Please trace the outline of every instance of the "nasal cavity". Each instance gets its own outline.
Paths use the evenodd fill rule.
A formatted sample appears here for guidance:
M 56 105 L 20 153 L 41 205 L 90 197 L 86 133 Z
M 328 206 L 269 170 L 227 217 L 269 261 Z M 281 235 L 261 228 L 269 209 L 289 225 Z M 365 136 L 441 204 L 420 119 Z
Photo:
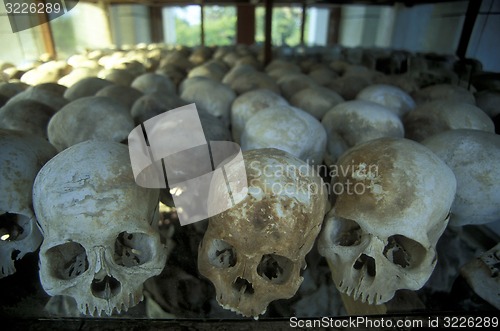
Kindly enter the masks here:
M 376 273 L 376 271 L 375 260 L 371 257 L 365 254 L 361 254 L 355 262 L 353 266 L 353 268 L 357 270 L 361 270 L 365 265 L 367 273 L 370 277 L 375 277 Z
M 108 300 L 115 296 L 120 292 L 121 286 L 120 282 L 115 278 L 111 276 L 107 275 L 102 278 L 96 276 L 92 282 L 91 286 L 92 294 L 96 297 L 103 299 Z
M 252 284 L 245 279 L 240 277 L 237 277 L 237 278 L 233 284 L 233 287 L 237 292 L 242 293 L 248 294 L 250 295 L 254 293 L 254 290 Z

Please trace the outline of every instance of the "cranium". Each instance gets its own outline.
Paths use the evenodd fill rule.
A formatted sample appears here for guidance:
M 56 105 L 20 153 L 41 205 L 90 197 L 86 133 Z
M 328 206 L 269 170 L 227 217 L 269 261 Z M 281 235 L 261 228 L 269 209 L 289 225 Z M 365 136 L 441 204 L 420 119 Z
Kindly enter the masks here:
M 307 112 L 319 120 L 332 108 L 338 104 L 344 102 L 344 99 L 337 93 L 327 88 L 320 86 L 316 86 L 312 87 L 306 88 L 291 97 L 290 104 Z
M 241 135 L 248 120 L 260 110 L 276 105 L 281 105 L 285 106 L 289 104 L 283 97 L 267 89 L 258 89 L 243 94 L 237 97 L 232 104 L 231 109 L 231 127 L 233 140 L 238 143 L 240 143 Z
M 40 245 L 42 241 L 42 236 L 37 226 L 32 204 L 32 187 L 36 175 L 45 162 L 56 154 L 56 150 L 47 141 L 42 138 L 15 131 L 0 129 L 0 189 L 2 193 L 0 199 L 0 278 L 13 274 L 15 270 L 14 261 L 20 259 L 27 253 L 34 252 Z
M 325 156 L 325 163 L 330 166 L 334 164 L 340 155 L 350 148 L 358 144 L 371 140 L 384 137 L 391 137 L 402 138 L 404 135 L 404 129 L 401 121 L 398 116 L 384 106 L 372 102 L 359 100 L 354 100 L 338 104 L 326 113 L 322 119 L 322 123 L 327 133 L 327 146 Z
M 262 148 L 276 148 L 287 152 L 305 161 L 314 163 L 315 165 L 321 164 L 324 156 L 327 136 L 324 128 L 315 118 L 303 110 L 289 106 L 279 106 L 275 105 L 260 111 L 249 119 L 245 126 L 241 139 L 242 150 L 248 150 Z
M 80 142 L 91 139 L 111 140 L 119 142 L 123 141 L 134 127 L 134 123 L 129 110 L 122 105 L 107 97 L 85 97 L 72 102 L 68 104 L 55 114 L 51 119 L 48 125 L 48 137 L 50 142 L 60 151 L 68 147 Z
M 411 140 L 392 138 L 381 138 L 350 148 L 338 161 L 332 181 L 332 190 L 334 194 L 334 206 L 327 216 L 318 244 L 319 251 L 329 262 L 335 284 L 340 291 L 358 300 L 372 304 L 380 304 L 392 299 L 396 290 L 403 289 L 417 290 L 421 288 L 430 277 L 437 260 L 435 247 L 448 222 L 450 208 L 455 195 L 456 183 L 453 173 L 438 157 L 425 147 Z
M 138 186 L 134 180 L 127 147 L 119 143 L 93 140 L 74 145 L 60 153 L 44 166 L 37 175 L 33 188 L 33 205 L 45 239 L 40 249 L 40 280 L 45 291 L 50 295 L 64 295 L 74 297 L 81 313 L 100 316 L 103 311 L 108 315 L 125 310 L 141 301 L 143 284 L 147 279 L 160 273 L 166 263 L 166 254 L 156 229 L 158 218 L 158 190 L 146 189 Z
M 397 116 L 402 117 L 406 113 L 412 110 L 416 107 L 415 103 L 409 94 L 397 87 L 383 84 L 375 84 L 367 87 L 360 91 L 356 97 L 359 100 L 371 101 L 382 105 L 393 111 Z
M 198 262 L 199 271 L 213 283 L 216 289 L 216 299 L 220 305 L 246 316 L 257 316 L 265 312 L 269 303 L 274 300 L 292 297 L 298 289 L 302 281 L 300 271 L 305 268 L 305 255 L 310 251 L 319 232 L 327 206 L 327 193 L 322 180 L 309 165 L 287 153 L 274 149 L 263 149 L 245 152 L 244 156 L 246 172 L 249 185 L 246 198 L 234 207 L 210 219 L 208 227 L 199 249 Z M 233 175 L 228 170 L 228 179 Z
M 71 101 L 74 101 L 81 98 L 86 97 L 94 96 L 98 91 L 105 87 L 113 84 L 112 82 L 107 80 L 95 77 L 87 77 L 77 82 L 67 89 L 64 94 L 64 98 L 65 98 Z
M 499 180 L 500 172 L 500 136 L 493 133 L 476 130 L 452 130 L 435 135 L 421 142 L 443 160 L 454 172 L 457 182 L 457 190 L 456 197 L 451 209 L 450 226 L 461 226 L 469 224 L 481 224 L 494 222 L 500 220 L 500 184 Z
M 403 121 L 405 128 L 406 137 L 419 142 L 431 136 L 448 130 L 459 129 L 472 129 L 490 132 L 494 132 L 495 130 L 493 121 L 480 109 L 472 104 L 461 102 L 445 100 L 437 100 L 428 102 L 405 114 Z

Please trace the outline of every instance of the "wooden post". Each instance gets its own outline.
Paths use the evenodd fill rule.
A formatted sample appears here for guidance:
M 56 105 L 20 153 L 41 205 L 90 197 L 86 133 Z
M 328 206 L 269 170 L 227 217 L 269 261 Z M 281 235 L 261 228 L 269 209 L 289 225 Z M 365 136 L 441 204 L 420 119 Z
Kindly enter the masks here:
M 201 45 L 204 46 L 205 46 L 205 37 L 204 20 L 204 1 L 202 0 L 200 5 L 201 15 Z
M 300 42 L 301 45 L 304 45 L 304 37 L 306 20 L 307 6 L 306 1 L 304 0 L 302 4 L 302 12 L 301 23 Z
M 40 23 L 41 22 L 46 22 L 40 25 L 43 43 L 44 45 L 45 51 L 50 57 L 55 59 L 57 55 L 52 31 L 50 23 L 48 14 L 44 12 L 39 12 L 41 13 L 38 13 Z M 45 1 L 42 2 L 45 3 Z
M 99 2 L 98 0 L 98 6 L 100 7 L 104 14 L 106 21 L 107 30 L 108 31 L 104 32 L 108 34 L 109 42 L 114 44 L 115 42 L 114 38 L 113 37 L 113 32 L 112 30 L 113 26 L 111 21 L 110 8 L 110 4 L 109 2 L 104 0 L 100 0 Z
M 150 29 L 152 42 L 157 43 L 163 42 L 164 40 L 163 29 L 163 24 L 162 7 L 156 6 L 149 6 Z
M 237 5 L 237 36 L 236 40 L 238 44 L 245 44 L 250 45 L 254 44 L 255 40 L 255 5 L 242 3 Z
M 265 30 L 264 53 L 264 66 L 270 63 L 272 59 L 272 18 L 273 4 L 273 0 L 265 0 Z
M 460 59 L 465 59 L 468 45 L 475 23 L 480 8 L 483 0 L 470 0 L 468 6 L 460 38 L 456 53 Z
M 338 43 L 339 41 L 339 34 L 341 15 L 341 7 L 339 6 L 337 7 L 332 7 L 330 11 L 329 22 L 329 27 L 327 40 L 327 44 L 330 45 L 334 45 Z

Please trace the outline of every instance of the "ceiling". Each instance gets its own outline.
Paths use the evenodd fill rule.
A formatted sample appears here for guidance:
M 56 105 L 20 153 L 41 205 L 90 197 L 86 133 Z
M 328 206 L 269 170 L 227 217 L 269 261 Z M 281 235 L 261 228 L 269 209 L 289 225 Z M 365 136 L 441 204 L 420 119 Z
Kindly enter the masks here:
M 407 6 L 411 6 L 420 4 L 442 2 L 455 2 L 461 0 L 439 0 L 441 1 L 433 0 L 334 0 L 336 1 L 328 0 L 274 0 L 273 4 L 283 4 L 287 5 L 296 4 L 303 4 L 304 2 L 309 5 L 327 5 L 331 6 L 335 5 L 348 4 L 377 5 L 387 5 L 391 6 L 397 3 L 403 4 Z M 264 4 L 266 0 L 79 0 L 81 1 L 97 3 L 98 2 L 102 2 L 112 4 L 140 4 L 157 6 L 170 5 L 178 5 L 199 4 L 203 3 L 208 4 Z

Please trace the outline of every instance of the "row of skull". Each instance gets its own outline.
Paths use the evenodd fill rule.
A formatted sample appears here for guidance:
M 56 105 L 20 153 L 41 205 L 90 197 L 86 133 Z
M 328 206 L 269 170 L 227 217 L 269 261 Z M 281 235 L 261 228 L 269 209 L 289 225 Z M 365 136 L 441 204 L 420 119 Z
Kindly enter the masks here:
M 291 297 L 300 285 L 306 257 L 323 226 L 319 241 L 320 252 L 331 262 L 333 279 L 340 290 L 369 303 L 386 303 L 401 288 L 418 289 L 426 282 L 436 262 L 435 244 L 451 218 L 457 225 L 497 221 L 495 168 L 499 147 L 498 135 L 478 130 L 492 131 L 492 125 L 480 110 L 457 101 L 435 101 L 435 108 L 427 103 L 416 109 L 414 100 L 399 88 L 384 86 L 372 86 L 362 90 L 356 101 L 343 102 L 345 96 L 312 84 L 299 74 L 280 78 L 275 89 L 245 91 L 249 87 L 231 89 L 208 78 L 190 77 L 180 87 L 181 98 L 198 103 L 207 123 L 204 127 L 208 140 L 229 140 L 227 127 L 231 122 L 233 139 L 241 142 L 246 164 L 259 164 L 260 169 L 286 166 L 303 172 L 274 175 L 247 166 L 248 183 L 252 183 L 247 198 L 235 207 L 212 218 L 200 248 L 199 269 L 216 286 L 218 303 L 247 317 L 262 314 L 271 300 Z M 89 97 L 102 89 L 82 92 L 82 84 L 97 79 L 87 79 L 64 91 L 64 99 L 73 100 L 52 116 L 48 132 L 49 140 L 59 152 L 42 140 L 6 131 L 2 132 L 2 152 L 9 171 L 2 171 L 3 199 L 1 208 L 7 236 L 2 242 L 2 276 L 14 272 L 14 260 L 37 248 L 45 236 L 40 252 L 42 285 L 50 295 L 63 294 L 76 298 L 81 313 L 94 315 L 127 309 L 142 299 L 142 282 L 163 270 L 166 258 L 157 230 L 158 192 L 137 187 L 132 177 L 126 147 L 115 143 L 87 139 L 123 140 L 134 124 L 124 107 L 106 98 Z M 329 203 L 326 190 L 275 193 L 270 188 L 275 184 L 294 187 L 323 187 L 323 181 L 313 168 L 324 160 L 329 166 L 352 170 L 333 177 L 331 187 L 346 187 L 349 183 L 363 187 L 363 194 L 337 193 Z M 148 81 L 135 85 L 153 102 L 161 98 L 154 92 L 156 87 L 165 85 L 163 77 L 147 73 Z M 477 130 L 455 130 L 427 139 L 421 144 L 403 139 L 404 127 L 417 141 L 447 129 L 470 128 Z M 438 86 L 445 95 L 464 95 L 463 91 L 456 87 Z M 258 70 L 235 66 L 241 76 L 255 72 L 256 77 L 263 77 Z M 139 122 L 158 112 L 158 107 L 151 113 L 144 112 L 132 118 Z M 289 70 L 275 63 L 266 68 L 269 78 L 275 70 Z M 37 93 L 36 85 L 23 92 L 27 100 Z M 31 185 L 33 181 L 33 204 L 41 232 L 37 228 L 31 205 Z M 366 166 L 376 166 L 376 174 L 358 171 Z M 126 126 L 109 129 L 123 118 Z M 93 123 L 82 130 L 79 125 L 85 121 Z M 455 198 L 456 183 L 453 171 L 458 179 L 458 193 Z M 146 99 L 140 109 L 148 108 Z M 38 169 L 53 157 L 39 173 Z M 27 169 L 18 173 L 9 169 Z M 439 124 L 429 129 L 428 123 Z M 224 78 L 230 80 L 230 71 Z

